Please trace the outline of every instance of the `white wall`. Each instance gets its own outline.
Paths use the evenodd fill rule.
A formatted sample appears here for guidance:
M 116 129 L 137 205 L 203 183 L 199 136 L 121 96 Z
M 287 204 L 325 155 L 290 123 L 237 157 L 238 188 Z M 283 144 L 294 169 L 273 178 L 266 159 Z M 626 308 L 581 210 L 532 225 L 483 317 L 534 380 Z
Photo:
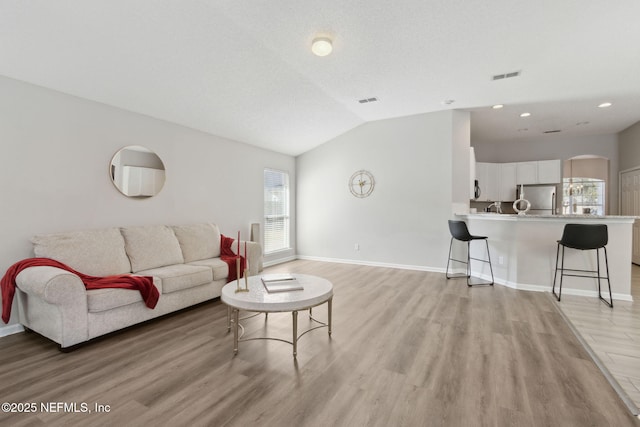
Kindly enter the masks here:
M 604 157 L 609 159 L 609 214 L 614 215 L 618 213 L 618 173 L 620 166 L 618 144 L 618 135 L 614 134 L 594 135 L 575 137 L 569 137 L 558 135 L 551 135 L 536 139 L 493 142 L 486 142 L 472 141 L 471 145 L 474 147 L 477 162 L 513 162 L 533 160 L 544 160 L 559 159 L 564 160 L 581 155 L 592 155 Z
M 295 158 L 207 134 L 177 125 L 13 80 L 0 76 L 0 148 L 1 152 L 0 183 L 1 206 L 0 213 L 0 274 L 17 261 L 34 255 L 29 240 L 34 234 L 105 227 L 154 224 L 183 224 L 208 221 L 217 223 L 223 234 L 234 236 L 241 230 L 243 239 L 249 237 L 250 223 L 263 221 L 263 171 L 265 167 L 288 171 L 291 179 L 292 206 L 295 206 Z M 127 199 L 113 186 L 109 176 L 109 164 L 113 155 L 125 145 L 142 145 L 156 152 L 163 161 L 166 169 L 166 184 L 158 196 L 143 200 Z M 292 224 L 295 224 L 295 209 L 292 213 Z M 291 242 L 296 242 L 294 228 Z M 281 255 L 291 257 L 293 251 Z
M 370 264 L 390 265 L 443 270 L 446 265 L 449 236 L 447 221 L 451 216 L 453 197 L 453 148 L 454 130 L 458 132 L 457 139 L 464 140 L 464 131 L 453 129 L 462 122 L 468 127 L 468 114 L 450 111 L 445 111 L 366 123 L 297 158 L 298 187 L 298 231 L 297 250 L 300 257 L 360 262 Z M 374 175 L 376 182 L 375 190 L 367 199 L 356 198 L 349 192 L 348 181 L 353 172 L 364 168 Z M 466 160 L 460 160 L 468 176 L 468 131 L 466 131 Z M 468 207 L 468 183 L 464 183 L 462 190 Z M 361 246 L 359 252 L 354 249 L 356 242 Z

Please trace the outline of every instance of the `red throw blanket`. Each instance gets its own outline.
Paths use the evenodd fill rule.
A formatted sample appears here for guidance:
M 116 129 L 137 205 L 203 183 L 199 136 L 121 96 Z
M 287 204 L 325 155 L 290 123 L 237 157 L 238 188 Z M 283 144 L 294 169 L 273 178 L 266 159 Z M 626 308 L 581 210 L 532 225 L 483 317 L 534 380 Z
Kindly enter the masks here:
M 15 280 L 17 275 L 25 268 L 36 266 L 50 266 L 63 269 L 79 276 L 87 290 L 106 288 L 120 288 L 134 290 L 139 290 L 146 305 L 150 308 L 155 308 L 159 298 L 159 293 L 157 289 L 153 284 L 153 278 L 149 276 L 115 275 L 104 277 L 98 277 L 86 275 L 76 271 L 64 264 L 55 260 L 47 258 L 30 258 L 18 262 L 10 267 L 0 281 L 0 285 L 2 297 L 2 319 L 6 324 L 9 321 L 16 283 Z
M 239 255 L 240 251 L 240 244 L 238 241 L 238 256 L 233 252 L 231 248 L 232 244 L 235 240 L 235 239 L 221 235 L 221 260 L 227 263 L 229 272 L 228 271 L 227 283 L 228 283 L 237 279 L 236 265 L 236 261 L 239 257 L 240 261 L 240 278 L 242 278 L 245 269 L 246 261 L 243 257 Z

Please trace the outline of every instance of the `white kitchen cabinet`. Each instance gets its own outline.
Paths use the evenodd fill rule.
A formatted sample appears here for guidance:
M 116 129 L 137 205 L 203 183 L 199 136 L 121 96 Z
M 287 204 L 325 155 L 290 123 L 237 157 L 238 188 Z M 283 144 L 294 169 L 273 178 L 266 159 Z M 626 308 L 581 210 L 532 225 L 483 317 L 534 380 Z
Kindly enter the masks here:
M 474 147 L 470 147 L 470 200 L 473 200 L 475 197 L 474 192 L 475 194 L 475 180 L 477 179 L 476 174 L 476 161 Z
M 538 161 L 537 174 L 537 183 L 542 184 L 557 184 L 562 182 L 561 164 L 561 160 L 547 160 L 545 161 Z
M 499 178 L 498 182 L 499 200 L 502 201 L 516 201 L 516 188 L 517 184 L 516 173 L 516 163 L 503 163 L 499 165 Z
M 486 163 L 478 162 L 476 165 L 476 171 L 477 177 L 481 191 L 481 196 L 476 200 L 481 201 L 496 201 L 500 200 L 499 185 L 499 170 L 500 164 L 494 163 Z
M 475 163 L 476 180 L 478 180 L 481 191 L 481 196 L 476 200 L 481 201 L 514 201 L 516 198 L 516 187 L 519 185 L 542 184 L 557 184 L 562 182 L 561 160 L 547 160 L 543 161 L 537 161 L 502 163 L 495 163 L 479 162 Z
M 538 161 L 530 161 L 528 162 L 520 162 L 516 163 L 516 177 L 517 185 L 538 184 Z

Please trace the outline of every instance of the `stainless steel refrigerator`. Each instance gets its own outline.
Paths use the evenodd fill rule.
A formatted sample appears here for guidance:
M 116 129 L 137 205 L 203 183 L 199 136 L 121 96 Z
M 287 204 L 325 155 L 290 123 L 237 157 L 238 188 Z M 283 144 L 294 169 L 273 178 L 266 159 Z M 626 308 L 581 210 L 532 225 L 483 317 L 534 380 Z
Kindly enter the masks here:
M 556 185 L 523 185 L 524 199 L 530 201 L 530 209 L 526 214 L 537 215 L 551 215 L 556 214 Z M 521 186 L 517 186 L 516 195 L 518 200 L 520 198 L 520 194 Z M 521 204 L 520 209 L 524 209 L 525 208 L 524 204 Z

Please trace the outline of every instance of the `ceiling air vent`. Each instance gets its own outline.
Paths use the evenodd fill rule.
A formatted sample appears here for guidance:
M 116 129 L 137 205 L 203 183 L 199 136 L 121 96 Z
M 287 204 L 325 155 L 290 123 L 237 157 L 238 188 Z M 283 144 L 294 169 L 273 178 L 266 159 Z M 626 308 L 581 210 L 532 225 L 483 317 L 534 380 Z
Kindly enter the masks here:
M 562 131 L 560 130 L 547 130 L 549 131 L 545 131 L 542 133 L 549 134 L 554 133 L 558 133 Z
M 377 97 L 373 97 L 371 98 L 367 98 L 358 100 L 358 102 L 362 104 L 367 103 L 379 101 Z
M 492 80 L 500 80 L 508 78 L 518 77 L 520 75 L 520 71 L 513 71 L 515 72 L 511 72 L 502 74 L 494 75 L 492 78 Z

